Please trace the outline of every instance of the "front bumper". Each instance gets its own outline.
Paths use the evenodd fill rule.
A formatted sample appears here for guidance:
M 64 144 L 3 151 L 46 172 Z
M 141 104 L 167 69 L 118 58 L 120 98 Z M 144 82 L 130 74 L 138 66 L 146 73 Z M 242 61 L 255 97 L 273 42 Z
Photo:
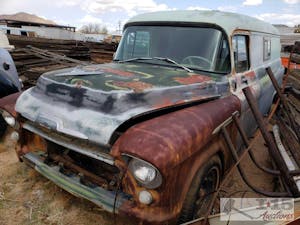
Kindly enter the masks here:
M 163 224 L 167 221 L 174 220 L 178 214 L 179 207 L 173 207 L 157 204 L 150 205 L 148 206 L 140 204 L 136 196 L 125 193 L 125 192 L 108 189 L 104 187 L 92 185 L 85 185 L 82 181 L 79 173 L 70 174 L 63 172 L 65 166 L 57 164 L 54 165 L 45 163 L 45 153 L 47 146 L 46 141 L 56 144 L 77 153 L 100 161 L 108 165 L 115 166 L 115 160 L 106 150 L 100 151 L 94 146 L 66 136 L 59 134 L 55 132 L 51 132 L 44 128 L 28 122 L 28 121 L 22 125 L 23 131 L 22 133 L 23 141 L 17 149 L 17 153 L 21 160 L 25 162 L 37 171 L 60 187 L 73 195 L 80 197 L 92 202 L 109 212 L 118 214 L 128 216 L 135 220 L 143 221 L 143 223 L 147 222 L 150 224 Z M 123 182 L 129 187 L 136 187 L 127 176 L 124 176 Z M 143 188 L 138 188 L 134 190 L 129 193 L 137 193 Z M 158 193 L 153 194 L 159 199 Z
M 84 185 L 80 182 L 80 177 L 76 175 L 68 176 L 60 172 L 60 166 L 49 166 L 43 162 L 43 158 L 37 153 L 30 152 L 22 156 L 22 160 L 28 164 L 41 174 L 50 180 L 63 189 L 78 197 L 80 197 L 88 200 L 103 208 L 103 209 L 112 213 L 118 213 L 121 207 L 125 202 L 129 203 L 131 197 L 126 194 L 121 192 L 117 193 L 116 191 L 110 191 L 100 187 L 91 187 Z
M 78 197 L 83 198 L 94 203 L 109 212 L 123 215 L 128 216 L 136 220 L 143 221 L 143 224 L 165 224 L 166 221 L 173 221 L 176 216 L 176 212 L 164 207 L 157 206 L 147 207 L 140 207 L 133 202 L 133 197 L 123 192 L 119 192 L 107 190 L 98 186 L 94 187 L 90 187 L 82 184 L 78 175 L 66 175 L 60 172 L 60 166 L 50 166 L 45 163 L 41 153 L 34 152 L 30 152 L 21 156 L 21 159 L 28 165 L 63 189 L 72 194 Z

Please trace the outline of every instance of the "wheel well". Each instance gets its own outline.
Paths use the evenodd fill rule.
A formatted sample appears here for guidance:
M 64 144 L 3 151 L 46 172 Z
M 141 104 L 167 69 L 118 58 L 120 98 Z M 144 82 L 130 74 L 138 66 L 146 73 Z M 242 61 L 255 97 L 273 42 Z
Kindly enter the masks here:
M 195 210 L 194 205 L 197 197 L 199 192 L 199 188 L 202 182 L 206 180 L 201 176 L 206 176 L 208 173 L 208 169 L 213 166 L 215 165 L 219 165 L 221 167 L 218 176 L 214 176 L 214 177 L 220 179 L 217 181 L 218 183 L 222 181 L 222 175 L 223 171 L 222 159 L 223 157 L 221 152 L 216 152 L 216 153 L 210 156 L 198 169 L 194 175 L 192 180 L 189 186 L 188 190 L 185 194 L 184 200 L 182 203 L 181 211 L 178 217 L 178 219 L 177 224 L 181 224 L 185 222 L 189 221 L 194 218 L 195 212 Z M 203 202 L 207 204 L 207 202 L 213 192 L 212 189 L 210 191 L 202 193 L 204 198 L 201 200 L 205 200 Z M 207 210 L 207 207 L 202 207 L 201 205 L 201 210 Z M 217 182 L 216 185 L 213 190 L 218 186 Z

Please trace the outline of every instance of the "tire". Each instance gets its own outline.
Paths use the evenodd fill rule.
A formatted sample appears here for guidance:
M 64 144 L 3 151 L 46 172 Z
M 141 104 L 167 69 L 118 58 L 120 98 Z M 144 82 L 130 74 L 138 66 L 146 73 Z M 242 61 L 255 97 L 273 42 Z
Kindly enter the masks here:
M 184 201 L 183 205 L 177 224 L 181 224 L 203 216 L 204 216 L 207 210 L 212 199 L 213 193 L 218 187 L 220 183 L 221 177 L 222 166 L 220 158 L 216 154 L 204 165 L 199 169 L 194 177 L 191 185 Z
M 7 128 L 7 123 L 6 122 L 0 114 L 0 141 L 1 141 L 3 137 L 6 132 Z

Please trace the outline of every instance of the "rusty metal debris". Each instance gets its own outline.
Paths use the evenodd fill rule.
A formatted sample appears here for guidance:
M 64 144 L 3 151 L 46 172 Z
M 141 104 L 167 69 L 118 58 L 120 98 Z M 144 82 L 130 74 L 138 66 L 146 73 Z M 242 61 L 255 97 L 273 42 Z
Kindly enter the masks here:
M 289 171 L 286 165 L 282 159 L 275 143 L 274 140 L 269 132 L 266 127 L 265 120 L 264 122 L 263 117 L 261 114 L 258 109 L 257 104 L 249 87 L 245 88 L 243 91 L 246 97 L 254 116 L 255 116 L 257 122 L 261 132 L 268 147 L 269 152 L 270 154 L 273 158 L 275 162 L 277 167 L 284 179 L 291 191 L 290 196 L 299 196 L 299 191 L 296 185 L 288 171 Z
M 256 157 L 255 159 L 255 155 L 253 152 L 252 148 L 250 148 L 250 142 L 248 139 L 246 134 L 242 127 L 237 114 L 234 114 L 232 117 L 235 124 L 239 132 L 244 143 L 246 148 L 249 148 L 249 149 L 248 153 L 251 159 L 256 166 L 256 167 L 265 172 L 272 175 L 276 175 L 276 176 L 280 175 L 280 171 L 279 170 L 275 170 L 273 169 L 267 168 L 259 163 L 258 164 Z
M 246 175 L 239 163 L 239 157 L 235 148 L 233 144 L 225 127 L 223 127 L 222 130 L 223 135 L 230 150 L 234 159 L 235 163 L 238 163 L 237 167 L 242 178 L 245 183 L 255 192 L 261 194 L 265 196 L 274 197 L 286 197 L 291 196 L 289 192 L 278 192 L 268 191 L 261 189 L 258 188 L 252 185 L 250 181 L 248 180 Z
M 286 114 L 292 129 L 294 130 L 296 135 L 298 139 L 299 142 L 300 140 L 300 133 L 298 128 L 297 127 L 295 120 L 292 116 L 292 113 L 290 108 L 287 102 L 286 98 L 283 94 L 282 91 L 279 86 L 270 67 L 269 66 L 266 70 L 270 78 L 278 96 L 279 96 L 280 100 L 281 103 L 284 110 L 286 110 Z M 300 163 L 300 158 L 297 158 L 299 161 Z M 298 133 L 297 131 L 298 129 Z

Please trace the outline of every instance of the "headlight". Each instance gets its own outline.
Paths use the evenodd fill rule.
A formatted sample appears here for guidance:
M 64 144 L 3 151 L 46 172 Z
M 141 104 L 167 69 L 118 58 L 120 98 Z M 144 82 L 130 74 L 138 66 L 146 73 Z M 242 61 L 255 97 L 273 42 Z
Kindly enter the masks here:
M 156 188 L 160 186 L 162 182 L 162 177 L 159 171 L 153 166 L 149 163 L 139 159 L 133 158 L 129 163 L 129 164 L 128 168 L 135 178 L 139 183 L 147 188 L 152 189 Z
M 16 129 L 18 129 L 19 126 L 18 123 L 17 123 L 15 118 L 10 114 L 6 111 L 2 111 L 2 116 L 4 120 L 5 120 L 8 125 Z

